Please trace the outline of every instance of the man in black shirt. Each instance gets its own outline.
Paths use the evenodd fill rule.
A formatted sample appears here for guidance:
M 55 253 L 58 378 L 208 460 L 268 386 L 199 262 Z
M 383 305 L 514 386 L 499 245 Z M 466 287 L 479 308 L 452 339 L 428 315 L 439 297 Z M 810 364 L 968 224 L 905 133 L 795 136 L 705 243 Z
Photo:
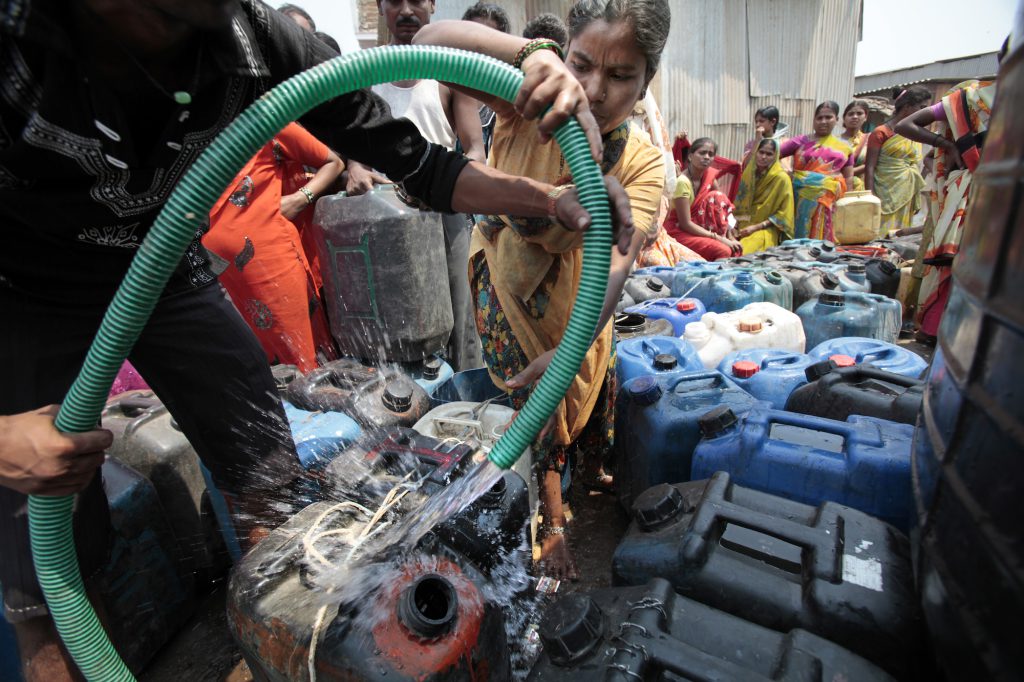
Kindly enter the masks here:
M 0 225 L 5 246 L 0 251 L 0 356 L 7 362 L 0 406 L 0 454 L 0 573 L 6 617 L 15 624 L 28 680 L 68 679 L 71 668 L 59 646 L 36 580 L 27 543 L 26 494 L 78 495 L 75 524 L 80 563 L 87 579 L 101 567 L 106 557 L 109 523 L 98 470 L 110 433 L 60 434 L 52 427 L 56 408 L 78 370 L 104 310 L 146 232 L 184 171 L 234 117 L 268 88 L 334 55 L 310 34 L 255 0 L 11 0 L 0 8 Z M 239 514 L 262 525 L 277 522 L 270 510 L 273 493 L 300 474 L 281 406 L 262 349 L 217 285 L 196 234 L 130 357 L 169 409 Z M 568 229 L 586 229 L 587 217 L 571 191 L 549 206 L 550 185 L 507 176 L 425 142 L 410 121 L 392 119 L 385 104 L 365 90 L 337 97 L 300 120 L 327 145 L 400 181 L 407 192 L 437 210 L 543 216 L 552 211 Z M 526 116 L 535 116 L 554 101 L 541 126 L 548 134 L 569 115 L 579 114 L 596 153 L 600 140 L 581 88 L 552 53 L 540 50 L 523 63 L 528 76 L 518 104 Z M 616 215 L 621 227 L 620 251 L 629 243 L 630 219 L 624 192 L 612 185 Z

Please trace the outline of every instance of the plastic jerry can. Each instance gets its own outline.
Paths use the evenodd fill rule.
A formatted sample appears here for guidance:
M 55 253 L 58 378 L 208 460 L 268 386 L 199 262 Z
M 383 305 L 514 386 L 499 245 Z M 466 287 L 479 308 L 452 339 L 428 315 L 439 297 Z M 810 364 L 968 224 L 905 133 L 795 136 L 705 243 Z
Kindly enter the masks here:
M 737 310 L 751 303 L 764 301 L 765 290 L 754 281 L 753 273 L 748 270 L 742 270 L 735 272 L 727 272 L 713 277 L 707 287 L 699 287 L 692 295 L 702 301 L 709 312 L 723 313 Z
M 841 421 L 770 409 L 752 409 L 739 417 L 727 407 L 719 407 L 705 414 L 700 421 L 703 438 L 694 451 L 691 480 L 706 479 L 717 471 L 727 471 L 735 483 L 806 504 L 816 505 L 828 501 L 840 503 L 878 517 L 904 531 L 908 529 L 911 517 L 910 482 L 910 455 L 914 427 L 872 417 L 853 416 Z
M 915 426 L 922 405 L 924 390 L 924 381 L 884 371 L 866 363 L 839 368 L 833 360 L 824 360 L 807 368 L 808 383 L 800 387 L 791 394 L 784 408 L 792 412 L 823 417 L 842 421 L 853 415 L 871 416 Z
M 312 225 L 322 266 L 328 317 L 333 335 L 342 354 L 379 361 L 416 361 L 444 347 L 454 325 L 451 299 L 446 277 L 437 277 L 436 264 L 445 260 L 444 234 L 440 214 L 412 208 L 399 199 L 393 185 L 382 185 L 360 196 L 328 195 L 317 201 Z
M 113 536 L 109 562 L 99 575 L 98 585 L 108 616 L 112 642 L 129 667 L 137 673 L 163 645 L 171 639 L 190 617 L 195 607 L 195 575 L 179 570 L 182 550 L 168 521 L 168 517 L 153 485 L 137 471 L 109 457 L 102 466 L 103 485 L 108 500 Z
M 359 438 L 362 432 L 358 423 L 341 412 L 312 412 L 298 409 L 285 400 L 283 404 L 300 463 L 308 471 L 320 471 L 335 457 Z
M 919 252 L 921 239 L 922 234 L 916 234 L 893 238 L 885 238 L 874 240 L 867 246 L 875 246 L 884 248 L 891 253 L 896 255 L 901 260 L 911 261 L 916 260 Z
M 514 418 L 515 412 L 510 406 L 481 402 L 449 402 L 434 408 L 414 425 L 413 429 L 421 434 L 447 442 L 464 443 L 479 451 L 478 458 L 486 457 Z M 530 510 L 536 510 L 539 500 L 537 478 L 532 468 L 533 462 L 531 447 L 527 447 L 511 469 L 525 482 Z M 535 518 L 531 516 L 531 533 L 535 532 Z
M 573 593 L 561 597 L 548 608 L 540 623 L 539 636 L 544 652 L 527 679 L 533 682 L 593 681 L 632 682 L 639 680 L 805 680 L 860 681 L 893 679 L 879 668 L 846 649 L 802 629 L 776 631 L 712 607 L 705 602 L 675 593 L 668 581 L 656 577 L 642 586 L 598 589 L 588 593 Z
M 425 390 L 428 396 L 432 397 L 438 388 L 450 379 L 454 374 L 454 370 L 448 362 L 436 355 L 432 355 L 419 362 L 406 364 L 400 368 L 407 374 L 421 387 Z
M 700 371 L 704 369 L 703 365 L 698 354 L 688 342 L 680 338 L 656 336 L 658 337 L 641 337 L 621 341 L 616 347 L 616 372 L 618 385 L 623 386 L 626 381 L 641 376 L 668 373 L 682 373 Z
M 820 241 L 815 243 L 810 243 L 797 247 L 794 251 L 794 260 L 800 262 L 823 263 L 831 263 L 840 257 L 840 253 L 832 242 L 824 241 Z
M 824 292 L 815 300 L 806 301 L 796 312 L 802 321 L 807 343 L 812 348 L 829 340 L 843 337 L 856 336 L 877 339 L 892 343 L 896 341 L 902 321 L 902 309 L 896 301 L 876 294 Z
M 868 293 L 872 291 L 871 284 L 868 279 L 866 266 L 864 262 L 856 261 L 851 261 L 840 264 L 833 264 L 835 273 L 839 279 L 840 285 L 840 290 L 844 292 L 849 292 L 853 291 L 858 292 Z
M 197 573 L 198 581 L 205 583 L 219 579 L 227 573 L 230 564 L 215 506 L 223 501 L 220 493 L 207 483 L 199 457 L 161 401 L 150 391 L 138 391 L 120 394 L 106 404 L 101 417 L 102 427 L 113 432 L 114 440 L 107 452 L 108 456 L 130 467 L 153 485 L 164 512 L 164 518 L 177 539 L 181 552 L 173 557 L 182 575 Z M 233 535 L 233 525 L 229 523 L 224 530 Z
M 245 555 L 230 580 L 227 603 L 228 620 L 232 633 L 256 679 L 271 680 L 309 679 L 311 667 L 318 679 L 438 681 L 450 679 L 481 679 L 510 680 L 511 672 L 503 606 L 491 599 L 487 579 L 467 559 L 442 546 L 424 547 L 422 552 L 409 552 L 390 561 L 353 564 L 346 561 L 355 538 L 366 528 L 368 518 L 359 510 L 330 502 L 321 502 L 306 508 L 274 531 Z M 310 661 L 313 631 L 317 633 L 315 654 Z
M 869 363 L 880 369 L 912 378 L 920 378 L 928 368 L 928 362 L 918 354 L 902 346 L 875 339 L 859 337 L 841 337 L 823 342 L 808 351 L 808 355 L 818 361 L 826 360 L 835 355 L 844 355 L 852 358 L 856 364 Z
M 670 285 L 657 276 L 639 274 L 639 271 L 629 276 L 624 285 L 624 292 L 630 296 L 635 304 L 651 299 L 667 297 L 671 295 Z M 671 267 L 664 270 L 671 271 Z
M 786 402 L 793 390 L 808 382 L 804 371 L 816 361 L 806 354 L 776 349 L 749 349 L 731 353 L 723 359 L 719 366 L 718 370 L 755 398 L 770 403 L 774 409 L 785 409 Z
M 837 262 L 854 269 L 863 268 L 871 292 L 893 298 L 897 297 L 900 281 L 900 267 L 887 258 L 867 258 L 851 255 L 845 255 Z
M 753 303 L 739 310 L 728 313 L 707 313 L 700 322 L 688 324 L 683 338 L 695 348 L 706 368 L 716 368 L 728 353 L 751 348 L 772 348 L 802 353 L 805 347 L 804 330 L 799 318 L 795 314 L 772 303 Z
M 623 313 L 614 317 L 614 325 L 615 337 L 620 341 L 640 337 L 667 336 L 675 336 L 672 323 L 667 319 L 650 318 L 645 315 L 634 313 Z
M 791 282 L 775 269 L 762 269 L 753 269 L 753 275 L 755 282 L 763 290 L 763 301 L 773 303 L 787 310 L 793 310 L 793 286 Z
M 850 190 L 835 202 L 833 217 L 833 228 L 836 242 L 840 244 L 864 244 L 880 237 L 881 202 L 872 192 L 865 190 L 860 191 Z
M 780 245 L 775 249 L 784 248 L 794 249 L 802 247 L 808 248 L 814 246 L 834 249 L 835 245 L 833 241 L 809 238 L 795 238 L 782 241 Z
M 758 403 L 723 374 L 713 370 L 690 373 L 639 377 L 626 382 L 619 390 L 616 403 L 614 452 L 616 485 L 620 501 L 627 510 L 634 498 L 649 487 L 658 483 L 675 483 L 690 480 L 692 454 L 700 438 L 699 418 L 714 407 L 727 405 L 740 415 Z
M 271 366 L 271 372 L 278 392 L 282 397 L 286 395 L 287 387 L 296 379 L 303 375 L 296 365 L 284 364 L 276 364 Z
M 431 398 L 432 407 L 451 402 L 468 402 L 477 403 L 486 401 L 492 404 L 511 406 L 511 401 L 508 395 L 501 389 L 495 386 L 486 367 L 458 372 L 436 389 Z
M 0 612 L 0 679 L 12 682 L 22 682 L 20 654 L 17 645 L 14 629 L 5 619 L 2 612 Z M 0 598 L 2 598 L 2 591 L 0 591 Z
M 429 410 L 430 399 L 425 390 L 405 373 L 393 367 L 370 367 L 350 358 L 344 358 L 324 364 L 290 383 L 287 390 L 288 400 L 298 408 L 309 411 L 340 412 L 348 415 L 363 427 L 380 428 L 398 425 L 411 426 Z
M 685 329 L 686 324 L 700 320 L 706 311 L 704 305 L 700 300 L 692 298 L 663 298 L 648 300 L 625 309 L 625 314 L 640 314 L 652 319 L 666 319 L 672 324 L 674 336 L 681 336 Z
M 906 536 L 880 520 L 832 501 L 813 507 L 743 487 L 726 473 L 716 473 L 711 479 L 673 486 L 662 485 L 645 492 L 633 505 L 633 521 L 613 557 L 613 585 L 642 585 L 655 576 L 663 576 L 684 596 L 782 633 L 798 627 L 847 648 L 883 667 L 898 678 L 911 679 L 923 637 L 910 556 L 910 544 Z
M 624 290 L 620 293 L 620 297 L 615 309 L 615 313 L 621 313 L 627 308 L 635 305 L 634 299 Z
M 839 276 L 830 268 L 824 267 L 824 264 L 804 263 L 795 262 L 778 267 L 778 272 L 791 282 L 793 289 L 793 308 L 794 312 L 807 301 L 815 299 L 824 291 L 841 291 L 841 284 Z

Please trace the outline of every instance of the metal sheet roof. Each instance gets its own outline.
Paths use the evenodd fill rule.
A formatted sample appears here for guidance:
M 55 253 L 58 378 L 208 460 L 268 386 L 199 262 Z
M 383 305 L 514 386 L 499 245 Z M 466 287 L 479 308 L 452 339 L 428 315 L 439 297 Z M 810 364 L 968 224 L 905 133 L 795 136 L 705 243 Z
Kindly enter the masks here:
M 883 92 L 898 87 L 931 81 L 959 82 L 973 78 L 990 78 L 995 76 L 998 70 L 997 52 L 991 52 L 884 72 L 859 76 L 855 79 L 855 92 L 859 94 L 864 93 Z

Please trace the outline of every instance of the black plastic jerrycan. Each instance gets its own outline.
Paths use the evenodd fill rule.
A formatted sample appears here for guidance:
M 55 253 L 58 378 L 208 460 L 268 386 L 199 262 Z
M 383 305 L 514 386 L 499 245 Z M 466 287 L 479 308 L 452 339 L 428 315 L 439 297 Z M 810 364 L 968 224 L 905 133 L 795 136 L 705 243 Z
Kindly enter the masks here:
M 922 405 L 925 383 L 921 380 L 907 377 L 882 370 L 869 364 L 860 364 L 848 367 L 839 367 L 834 360 L 827 360 L 808 367 L 805 371 L 808 383 L 796 389 L 789 397 L 785 407 L 787 411 L 844 421 L 851 415 L 869 416 L 906 424 L 915 424 Z

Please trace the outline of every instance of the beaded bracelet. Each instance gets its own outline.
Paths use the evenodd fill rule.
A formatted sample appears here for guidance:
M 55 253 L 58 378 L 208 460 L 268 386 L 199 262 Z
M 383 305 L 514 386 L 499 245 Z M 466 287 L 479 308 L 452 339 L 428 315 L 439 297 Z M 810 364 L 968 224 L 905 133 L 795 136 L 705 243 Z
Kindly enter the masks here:
M 536 38 L 525 43 L 516 55 L 512 65 L 517 69 L 521 69 L 523 63 L 530 55 L 539 50 L 546 49 L 552 50 L 558 55 L 560 59 L 564 59 L 564 54 L 560 45 L 556 42 L 549 39 L 541 38 Z
M 558 224 L 565 229 L 569 229 L 559 221 L 556 212 L 556 208 L 557 200 L 566 192 L 574 188 L 573 184 L 555 186 L 547 195 L 547 208 L 548 216 L 550 221 Z
M 298 190 L 305 195 L 308 204 L 313 204 L 315 200 L 315 196 L 311 190 L 306 187 L 302 187 Z

